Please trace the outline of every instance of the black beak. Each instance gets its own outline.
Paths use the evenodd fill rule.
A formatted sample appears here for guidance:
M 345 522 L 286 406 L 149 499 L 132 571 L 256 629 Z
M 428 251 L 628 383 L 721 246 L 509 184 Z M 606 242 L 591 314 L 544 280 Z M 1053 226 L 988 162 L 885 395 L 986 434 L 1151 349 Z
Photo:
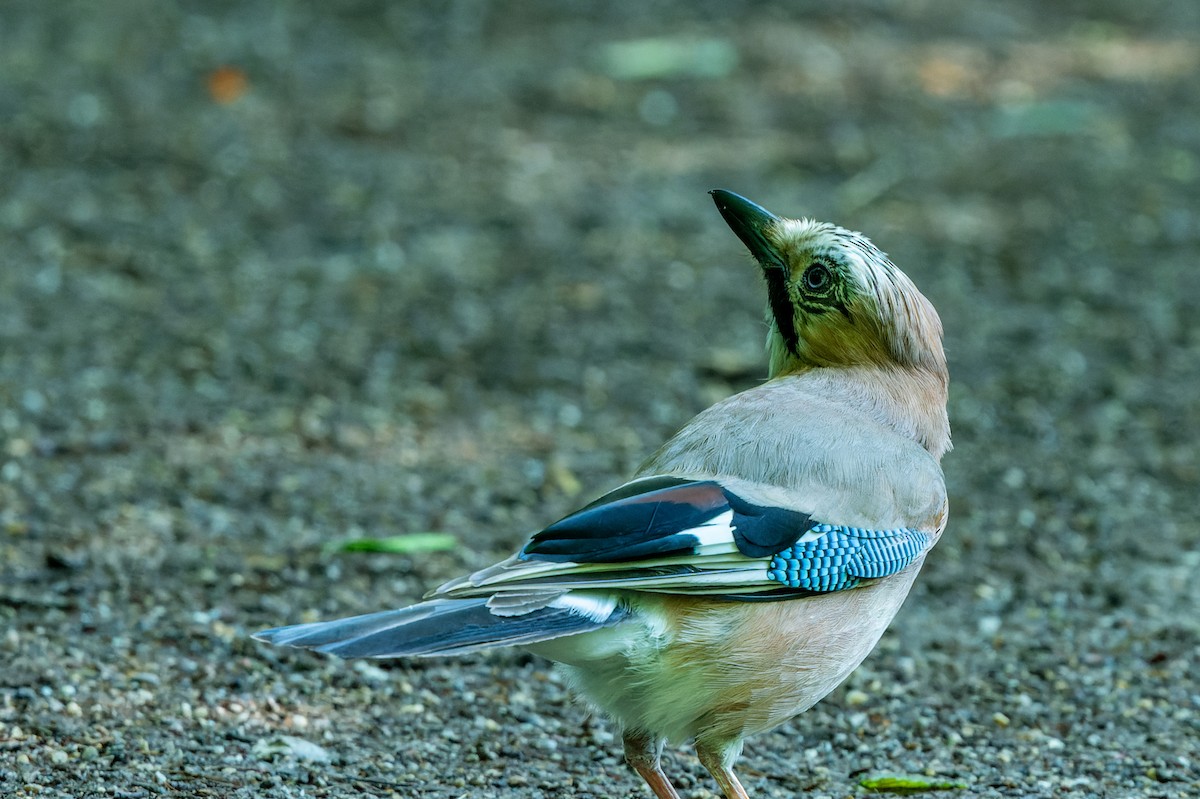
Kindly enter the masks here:
M 778 224 L 780 219 L 762 207 L 739 195 L 723 189 L 714 189 L 709 192 L 722 216 L 733 231 L 746 246 L 764 269 L 781 269 L 786 276 L 787 270 L 786 261 L 769 241 L 765 234 L 766 230 Z
M 794 318 L 795 311 L 789 293 L 787 283 L 790 277 L 787 261 L 765 235 L 766 231 L 779 224 L 779 218 L 756 204 L 739 195 L 725 190 L 716 189 L 710 191 L 719 211 L 729 226 L 748 248 L 763 269 L 767 284 L 769 305 L 780 335 L 786 346 L 794 355 L 798 355 L 798 340 Z

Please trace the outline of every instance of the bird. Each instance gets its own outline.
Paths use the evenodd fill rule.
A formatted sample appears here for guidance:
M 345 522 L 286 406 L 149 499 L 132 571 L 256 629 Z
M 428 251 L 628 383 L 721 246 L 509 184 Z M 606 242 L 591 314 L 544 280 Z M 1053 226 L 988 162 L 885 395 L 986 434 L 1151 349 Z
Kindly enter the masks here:
M 337 620 L 280 627 L 256 633 L 257 640 L 354 658 L 393 658 L 456 655 L 513 645 L 556 662 L 577 694 L 613 719 L 621 731 L 626 761 L 659 799 L 680 799 L 661 762 L 664 745 L 690 743 L 726 799 L 749 799 L 734 769 L 745 738 L 771 730 L 803 713 L 838 686 L 870 653 L 903 603 L 926 557 L 945 531 L 949 506 L 940 461 L 951 445 L 947 408 L 948 374 L 939 314 L 912 281 L 863 235 L 832 224 L 782 217 L 729 190 L 710 191 L 720 215 L 749 251 L 766 282 L 768 379 L 699 413 L 656 451 L 626 483 L 537 532 L 512 557 L 434 589 L 416 605 Z

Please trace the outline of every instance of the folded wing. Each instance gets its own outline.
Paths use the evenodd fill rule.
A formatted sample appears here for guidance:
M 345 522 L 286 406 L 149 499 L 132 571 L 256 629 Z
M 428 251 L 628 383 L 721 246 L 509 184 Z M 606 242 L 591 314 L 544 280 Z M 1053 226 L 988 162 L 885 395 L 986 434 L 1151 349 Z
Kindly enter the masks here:
M 820 522 L 803 512 L 749 499 L 716 482 L 661 476 L 635 480 L 537 533 L 521 551 L 504 562 L 440 587 L 424 602 L 411 607 L 345 619 L 273 629 L 255 635 L 261 640 L 352 657 L 430 656 L 460 654 L 500 646 L 533 644 L 619 625 L 632 611 L 621 591 L 717 596 L 738 601 L 768 601 L 850 589 L 898 572 L 917 561 L 934 541 L 930 533 L 908 529 L 872 530 Z
M 601 588 L 698 595 L 714 594 L 736 599 L 779 599 L 847 589 L 899 572 L 920 558 L 933 541 L 931 533 L 907 529 L 870 530 L 814 520 L 805 512 L 752 501 L 715 481 L 694 481 L 671 476 L 656 476 L 633 481 L 537 533 L 517 555 L 492 567 L 441 586 L 431 596 L 456 597 L 495 595 L 493 606 L 523 612 L 560 591 Z

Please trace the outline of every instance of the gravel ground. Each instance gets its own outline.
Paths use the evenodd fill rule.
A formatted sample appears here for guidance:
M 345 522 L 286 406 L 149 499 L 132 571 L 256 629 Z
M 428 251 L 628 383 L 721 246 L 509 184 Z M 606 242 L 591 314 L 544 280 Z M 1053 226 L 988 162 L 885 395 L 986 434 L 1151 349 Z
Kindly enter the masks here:
M 1191 0 L 797 2 L 788 10 L 748 2 L 556 3 L 279 3 L 7 0 L 0 21 L 0 796 L 646 797 L 621 760 L 612 725 L 575 704 L 544 662 L 513 651 L 455 661 L 345 663 L 255 644 L 247 634 L 264 626 L 407 604 L 435 583 L 509 553 L 528 532 L 615 483 L 697 410 L 760 379 L 763 290 L 755 271 L 703 192 L 727 186 L 783 213 L 813 215 L 868 232 L 930 295 L 946 322 L 956 449 L 946 460 L 952 524 L 891 632 L 845 687 L 796 722 L 749 742 L 740 772 L 755 797 L 861 797 L 860 778 L 899 771 L 966 783 L 966 797 L 1183 797 L 1200 795 L 1200 530 L 1196 520 L 1200 371 L 1200 5 Z M 459 548 L 415 557 L 331 551 L 340 539 L 423 531 L 452 532 Z M 685 797 L 711 797 L 713 785 L 688 750 L 667 755 Z

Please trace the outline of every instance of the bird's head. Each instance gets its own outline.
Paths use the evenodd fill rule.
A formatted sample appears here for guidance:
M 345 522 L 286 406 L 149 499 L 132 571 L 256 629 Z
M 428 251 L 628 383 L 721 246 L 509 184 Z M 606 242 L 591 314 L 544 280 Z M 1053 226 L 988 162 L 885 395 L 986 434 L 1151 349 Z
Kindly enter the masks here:
M 905 274 L 863 235 L 830 224 L 778 217 L 739 195 L 723 190 L 710 192 L 722 216 L 760 264 L 767 282 L 770 372 L 771 377 L 823 367 L 873 366 L 918 369 L 945 380 L 946 364 L 941 341 L 942 325 L 934 308 Z

